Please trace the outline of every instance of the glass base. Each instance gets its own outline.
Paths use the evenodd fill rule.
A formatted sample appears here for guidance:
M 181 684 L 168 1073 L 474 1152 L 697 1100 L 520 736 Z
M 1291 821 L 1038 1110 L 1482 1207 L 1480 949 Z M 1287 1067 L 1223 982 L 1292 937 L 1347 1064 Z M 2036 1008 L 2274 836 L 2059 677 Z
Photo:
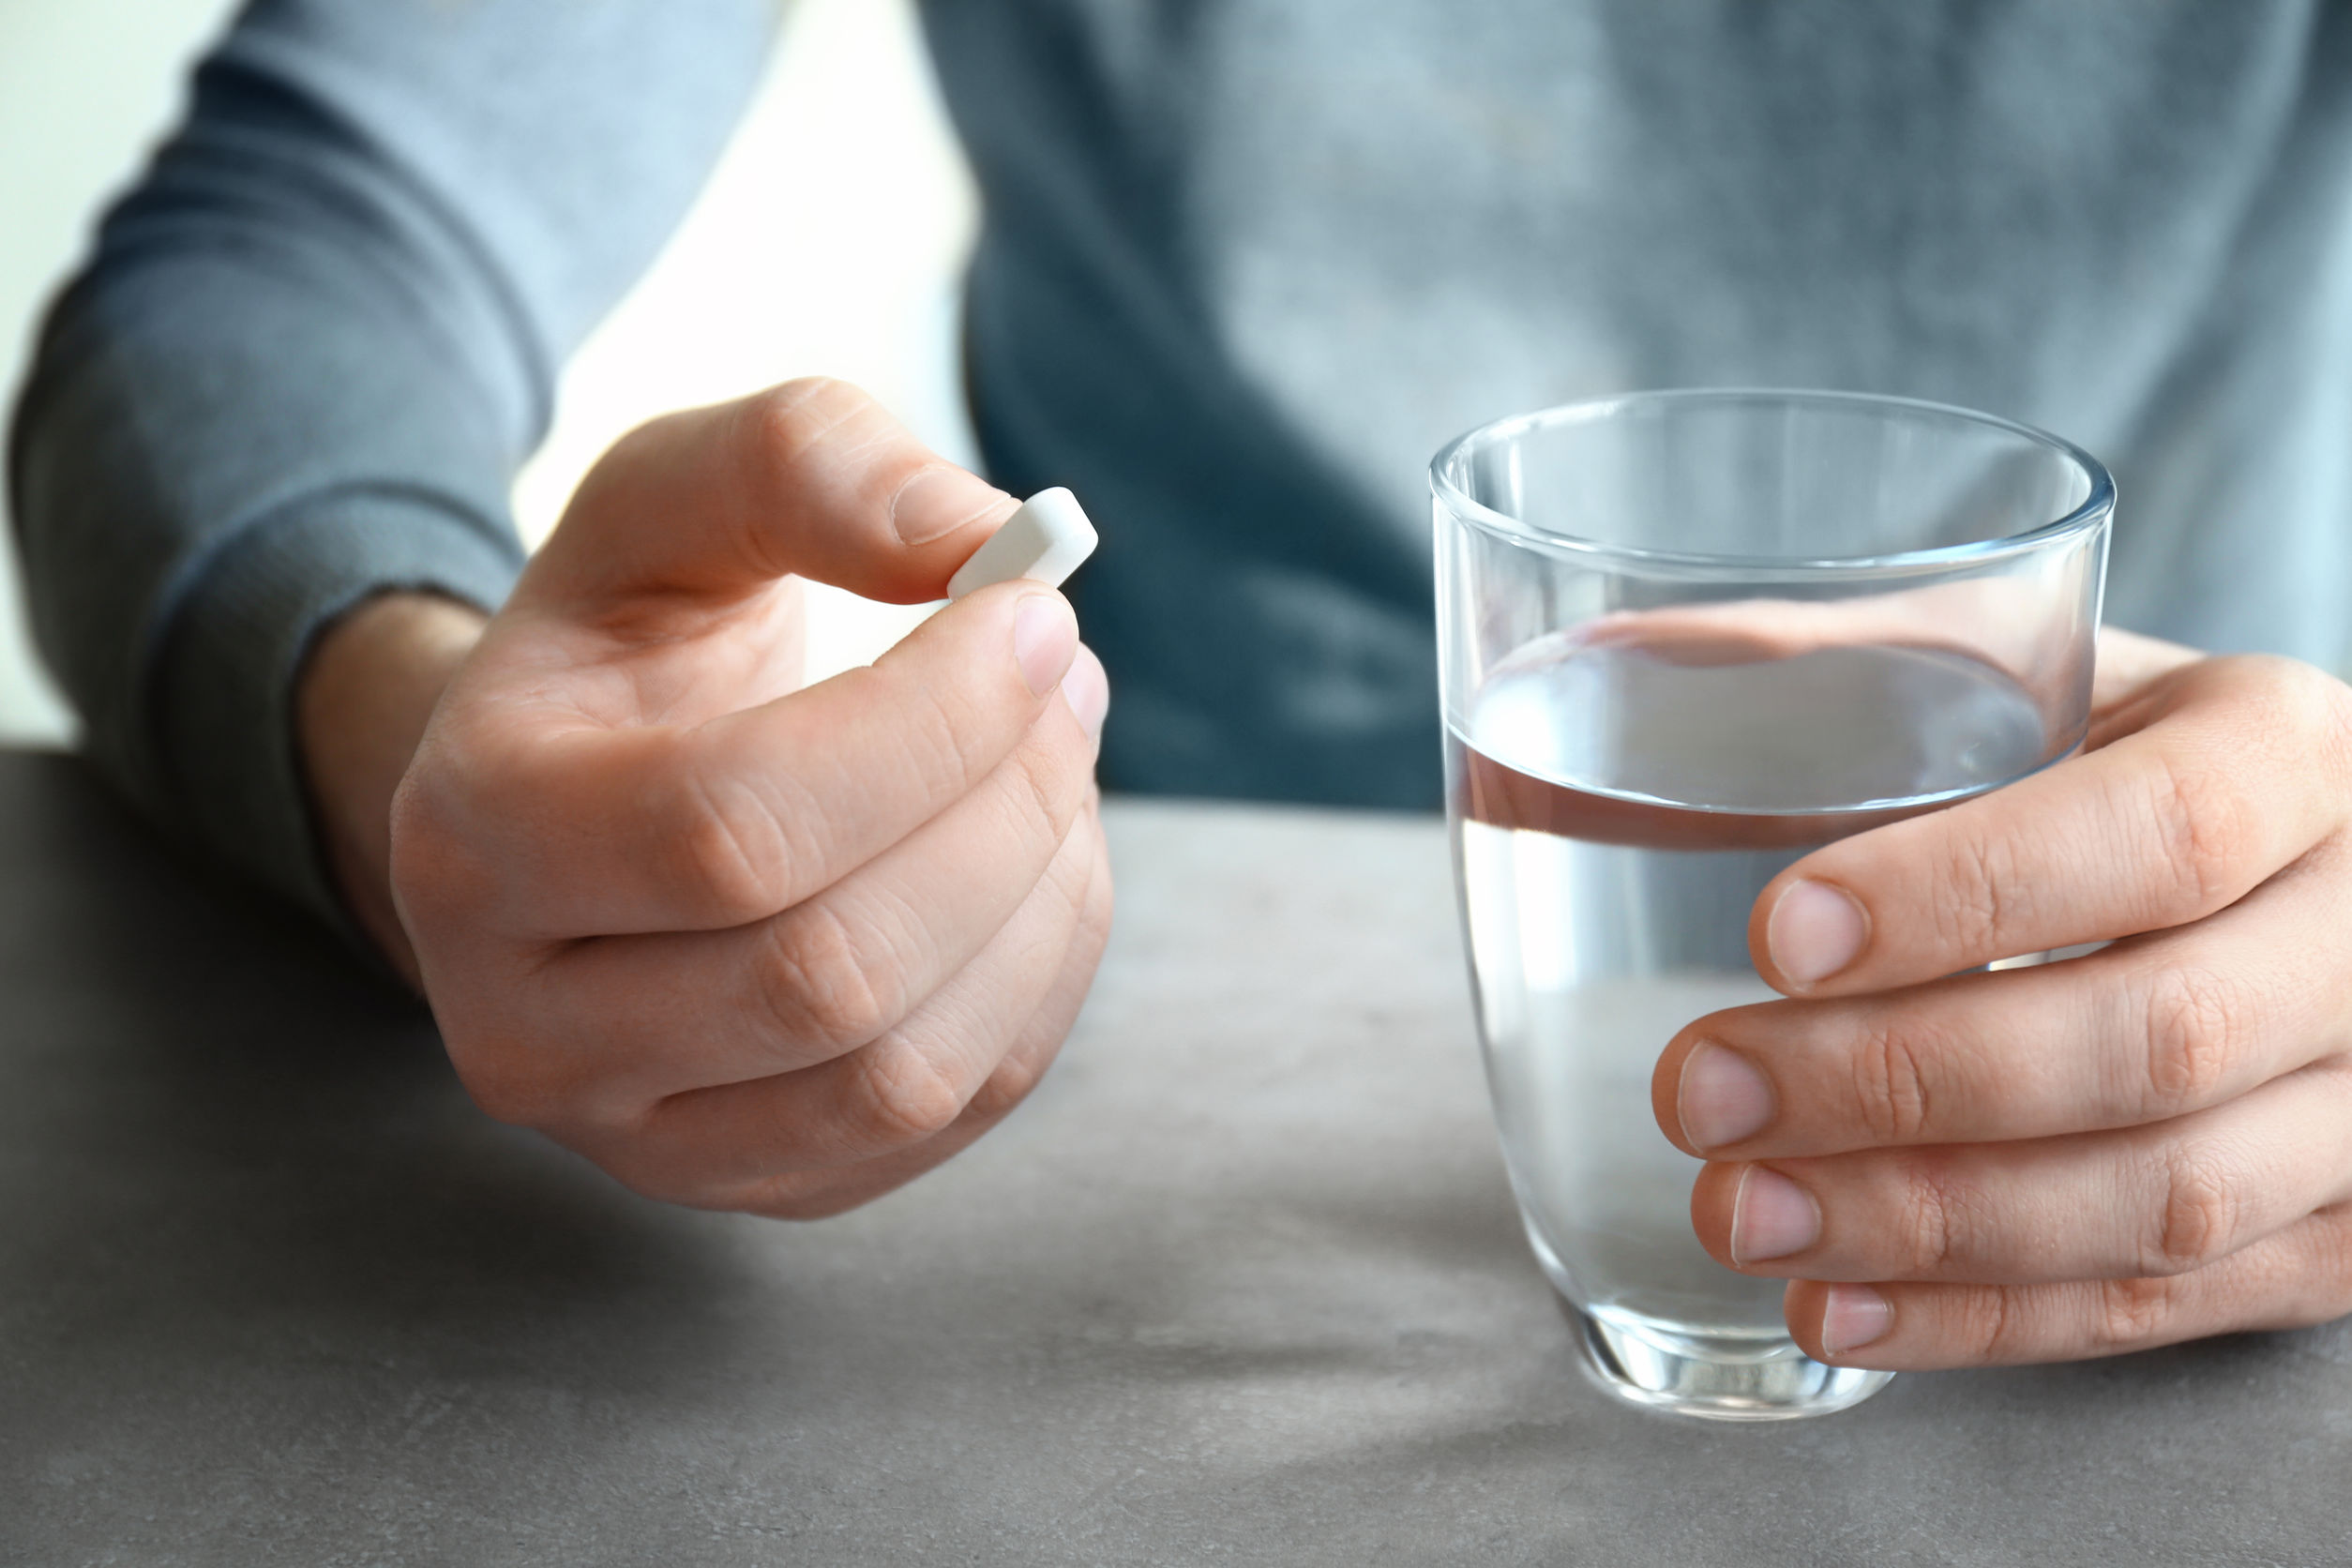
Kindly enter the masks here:
M 1816 1416 L 1847 1409 L 1882 1389 L 1895 1376 L 1892 1372 L 1833 1367 L 1812 1361 L 1784 1336 L 1738 1337 L 1691 1334 L 1663 1323 L 1619 1310 L 1588 1311 L 1572 1307 L 1590 1364 L 1603 1386 L 1621 1399 L 1675 1413 L 1720 1421 L 1771 1421 Z

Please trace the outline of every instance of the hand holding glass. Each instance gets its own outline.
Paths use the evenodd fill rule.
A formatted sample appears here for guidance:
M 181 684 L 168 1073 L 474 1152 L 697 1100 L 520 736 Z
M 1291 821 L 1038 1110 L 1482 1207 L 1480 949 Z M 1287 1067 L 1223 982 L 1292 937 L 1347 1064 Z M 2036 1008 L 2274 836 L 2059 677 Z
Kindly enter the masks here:
M 1513 1183 L 1538 1261 L 1578 1312 L 1596 1367 L 1626 1397 L 1696 1414 L 1752 1420 L 1842 1409 L 1882 1386 L 1888 1374 L 1820 1365 L 1800 1352 L 1782 1323 L 1782 1285 L 1721 1267 L 1694 1238 L 1687 1203 L 1699 1162 L 1667 1144 L 1651 1118 L 1651 1070 L 1664 1045 L 1696 1016 L 1772 997 L 1750 959 L 1751 907 L 1773 877 L 1816 846 L 1999 788 L 2073 752 L 2085 735 L 2112 485 L 2098 462 L 2062 441 L 1988 416 L 1903 400 L 1813 393 L 1698 392 L 1632 397 L 1506 420 L 1454 443 L 1434 462 L 1440 656 L 1456 867 L 1490 1084 Z

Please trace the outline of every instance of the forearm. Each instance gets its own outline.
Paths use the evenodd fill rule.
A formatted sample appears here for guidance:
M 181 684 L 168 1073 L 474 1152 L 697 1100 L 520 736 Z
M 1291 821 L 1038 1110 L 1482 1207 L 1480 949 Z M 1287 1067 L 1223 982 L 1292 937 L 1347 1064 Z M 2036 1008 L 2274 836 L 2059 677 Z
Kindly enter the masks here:
M 368 620 L 352 610 L 387 592 L 419 592 L 494 609 L 521 564 L 505 511 L 514 471 L 544 423 L 555 365 L 657 247 L 705 172 L 756 72 L 773 16 L 763 0 L 680 8 L 641 0 L 583 8 L 565 0 L 255 0 L 198 75 L 192 115 L 103 227 L 93 261 L 52 314 L 12 432 L 8 478 L 36 631 L 45 658 L 83 716 L 87 750 L 116 785 L 178 835 L 254 879 L 325 912 L 366 905 L 329 887 L 307 811 L 308 746 L 294 735 L 303 661 Z
M 473 607 L 434 596 L 394 592 L 368 600 L 336 622 L 318 641 L 298 679 L 295 702 L 296 743 L 321 853 L 352 920 L 413 986 L 418 981 L 415 957 L 388 891 L 389 807 L 437 701 L 479 637 L 486 618 Z
M 294 751 L 294 686 L 298 663 L 340 615 L 387 588 L 423 590 L 492 608 L 504 600 L 522 556 L 502 512 L 513 449 L 483 430 L 495 418 L 482 404 L 452 397 L 426 345 L 318 277 L 258 288 L 223 258 L 193 254 L 94 279 L 60 314 L 17 430 L 13 495 L 35 628 L 45 658 L 83 716 L 86 751 L 116 786 L 182 841 L 324 914 L 339 911 L 309 832 Z

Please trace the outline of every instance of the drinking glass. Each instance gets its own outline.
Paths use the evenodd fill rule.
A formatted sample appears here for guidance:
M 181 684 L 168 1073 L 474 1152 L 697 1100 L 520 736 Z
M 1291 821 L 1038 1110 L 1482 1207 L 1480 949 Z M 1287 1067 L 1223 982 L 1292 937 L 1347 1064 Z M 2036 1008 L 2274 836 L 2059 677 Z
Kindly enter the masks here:
M 1696 1415 L 1754 1420 L 1823 1413 L 1864 1399 L 1892 1375 L 1811 1362 L 1786 1333 L 1781 1281 L 1749 1278 L 1715 1263 L 1694 1238 L 1687 1198 L 1700 1164 L 1668 1144 L 1652 1116 L 1651 1072 L 1672 1034 L 1704 1014 L 1772 998 L 1749 958 L 1750 906 L 1773 875 L 1819 844 L 1997 789 L 2071 754 L 2086 732 L 2113 484 L 2101 463 L 2064 440 L 1990 415 L 1905 400 L 1805 391 L 1702 390 L 1633 395 L 1508 418 L 1464 435 L 1433 460 L 1438 621 L 1452 838 L 1479 1027 L 1503 1154 L 1536 1260 L 1576 1312 L 1591 1360 L 1607 1387 L 1630 1400 Z

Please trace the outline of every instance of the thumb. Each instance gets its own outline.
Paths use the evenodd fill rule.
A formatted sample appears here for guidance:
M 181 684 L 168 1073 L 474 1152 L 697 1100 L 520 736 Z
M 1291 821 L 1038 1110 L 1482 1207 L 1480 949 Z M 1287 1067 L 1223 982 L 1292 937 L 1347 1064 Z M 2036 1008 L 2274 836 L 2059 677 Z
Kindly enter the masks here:
M 1015 499 L 930 451 L 864 391 L 844 382 L 819 378 L 795 381 L 740 400 L 671 414 L 642 426 L 615 444 L 583 481 L 523 585 L 524 591 L 589 607 L 651 593 L 732 596 L 791 573 L 808 577 L 882 602 L 915 603 L 945 596 L 947 579 L 1017 507 Z

